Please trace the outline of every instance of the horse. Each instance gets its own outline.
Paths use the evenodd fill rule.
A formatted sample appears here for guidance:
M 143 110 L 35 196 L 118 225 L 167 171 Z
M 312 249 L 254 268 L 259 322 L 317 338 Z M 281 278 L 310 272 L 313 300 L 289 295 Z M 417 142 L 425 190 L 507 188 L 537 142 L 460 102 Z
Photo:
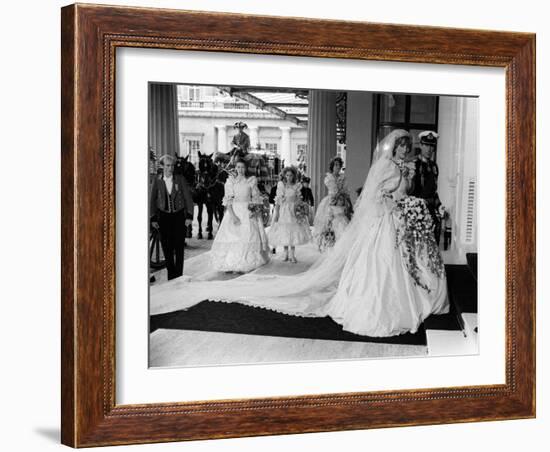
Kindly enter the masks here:
M 174 168 L 174 174 L 183 175 L 187 182 L 191 188 L 193 199 L 194 197 L 194 186 L 196 182 L 196 171 L 195 167 L 192 163 L 188 161 L 189 156 L 183 157 L 178 156 L 175 163 Z M 192 226 L 190 223 L 186 228 L 186 238 L 192 238 Z M 194 211 L 192 214 L 194 215 Z
M 198 225 L 199 229 L 197 238 L 203 239 L 202 228 L 202 218 L 203 208 L 206 207 L 207 215 L 207 226 L 208 240 L 213 239 L 213 223 L 214 217 L 219 225 L 223 217 L 223 209 L 222 202 L 224 194 L 225 171 L 220 170 L 218 166 L 213 160 L 213 154 L 204 154 L 198 151 L 199 161 L 199 168 L 195 190 L 195 196 L 194 200 L 198 207 Z
M 258 180 L 258 183 L 262 183 L 265 185 L 271 185 L 273 182 L 273 172 L 270 168 L 267 157 L 261 153 L 250 151 L 246 152 L 238 148 L 233 148 L 228 154 L 218 153 L 213 162 L 229 174 L 234 171 L 234 163 L 237 159 L 241 159 L 245 161 L 247 168 L 247 177 L 256 176 Z

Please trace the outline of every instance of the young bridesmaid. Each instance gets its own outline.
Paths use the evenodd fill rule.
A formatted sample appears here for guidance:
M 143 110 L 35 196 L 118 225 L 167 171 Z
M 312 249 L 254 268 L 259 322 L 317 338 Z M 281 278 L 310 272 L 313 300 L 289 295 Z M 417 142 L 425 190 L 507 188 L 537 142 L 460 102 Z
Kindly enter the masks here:
M 278 184 L 272 225 L 268 233 L 268 239 L 271 247 L 284 246 L 284 261 L 297 262 L 295 254 L 295 246 L 307 243 L 312 239 L 307 219 L 304 221 L 298 220 L 295 213 L 295 207 L 297 202 L 301 201 L 301 185 L 298 181 L 298 173 L 295 167 L 286 167 L 281 174 L 281 179 Z

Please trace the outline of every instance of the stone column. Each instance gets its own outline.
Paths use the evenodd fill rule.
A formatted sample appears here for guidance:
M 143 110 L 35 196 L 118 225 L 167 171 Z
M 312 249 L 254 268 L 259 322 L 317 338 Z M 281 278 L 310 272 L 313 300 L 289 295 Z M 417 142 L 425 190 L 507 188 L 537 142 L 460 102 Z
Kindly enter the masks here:
M 370 167 L 372 156 L 372 128 L 373 106 L 373 94 L 366 92 L 347 92 L 346 149 L 346 166 L 345 175 L 353 202 L 357 199 L 356 190 L 364 185 Z
M 329 165 L 330 161 L 336 154 L 337 145 L 336 132 L 336 92 L 317 90 L 309 90 L 309 99 L 308 132 L 307 173 L 311 178 L 311 188 L 317 205 L 327 192 L 323 182 L 325 173 L 329 170 Z
M 177 86 L 170 84 L 155 84 L 149 84 L 149 123 L 148 144 L 156 153 L 157 159 L 164 154 L 179 155 L 180 151 L 179 146 L 179 133 L 177 95 Z
M 290 137 L 290 132 L 291 128 L 288 126 L 280 126 L 281 134 L 281 158 L 284 162 L 284 166 L 288 166 L 292 163 L 291 160 Z
M 252 126 L 254 127 L 249 127 L 250 137 L 251 149 L 254 150 L 256 149 L 259 143 L 259 127 L 257 126 Z
M 225 125 L 216 125 L 215 127 L 217 128 L 218 132 L 217 137 L 218 135 L 217 148 L 217 152 L 223 153 L 227 153 L 227 126 Z

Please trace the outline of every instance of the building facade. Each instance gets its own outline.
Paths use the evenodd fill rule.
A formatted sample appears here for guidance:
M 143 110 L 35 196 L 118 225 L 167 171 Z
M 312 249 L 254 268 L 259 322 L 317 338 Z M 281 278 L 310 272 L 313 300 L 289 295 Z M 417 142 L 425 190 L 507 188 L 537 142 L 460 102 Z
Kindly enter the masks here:
M 299 158 L 307 149 L 307 128 L 295 124 L 243 100 L 233 97 L 216 87 L 210 86 L 200 86 L 178 85 L 179 152 L 181 156 L 189 156 L 191 163 L 198 163 L 198 152 L 209 154 L 218 152 L 225 153 L 230 152 L 232 138 L 237 132 L 233 125 L 239 121 L 245 122 L 248 127 L 245 131 L 250 137 L 251 148 L 276 154 L 286 164 L 298 165 Z

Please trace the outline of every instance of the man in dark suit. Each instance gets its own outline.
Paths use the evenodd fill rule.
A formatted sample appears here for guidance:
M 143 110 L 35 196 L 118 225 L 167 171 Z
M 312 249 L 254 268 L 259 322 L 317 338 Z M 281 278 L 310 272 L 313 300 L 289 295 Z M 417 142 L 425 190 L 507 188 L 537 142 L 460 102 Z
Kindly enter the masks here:
M 311 180 L 309 177 L 303 176 L 301 181 L 302 185 L 301 192 L 302 200 L 307 203 L 309 207 L 308 218 L 309 224 L 313 226 L 314 212 L 314 199 L 312 191 L 309 185 Z
M 425 131 L 418 134 L 420 145 L 420 153 L 415 164 L 415 174 L 413 180 L 413 184 L 412 195 L 424 199 L 434 222 L 434 234 L 438 244 L 440 240 L 441 224 L 441 220 L 438 214 L 438 210 L 441 204 L 437 191 L 439 170 L 437 165 L 433 158 L 437 146 L 438 134 L 432 131 Z
M 166 261 L 168 276 L 168 280 L 176 278 L 183 275 L 184 250 L 186 226 L 192 223 L 194 206 L 189 185 L 183 175 L 173 173 L 176 159 L 170 155 L 163 155 L 159 161 L 163 166 L 163 176 L 154 179 L 152 186 L 150 200 L 150 213 L 153 220 L 152 227 L 159 228 L 161 244 Z
M 303 178 L 302 176 L 302 186 L 301 190 L 302 200 L 308 204 L 312 207 L 314 206 L 314 199 L 312 191 L 310 187 L 309 186 L 311 179 L 308 177 L 304 176 Z

